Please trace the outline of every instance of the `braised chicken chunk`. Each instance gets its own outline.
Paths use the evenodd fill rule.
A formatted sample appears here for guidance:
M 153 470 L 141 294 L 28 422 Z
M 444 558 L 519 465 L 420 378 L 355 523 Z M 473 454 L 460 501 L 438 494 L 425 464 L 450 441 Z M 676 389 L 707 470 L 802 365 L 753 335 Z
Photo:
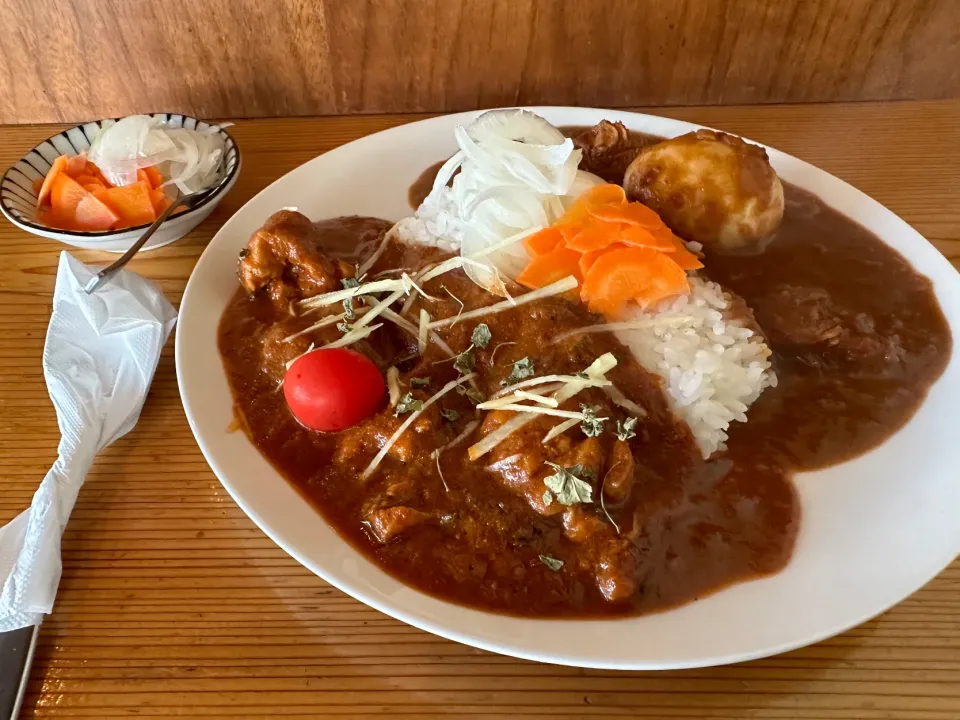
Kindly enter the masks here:
M 575 146 L 582 151 L 581 168 L 612 182 L 620 183 L 627 168 L 646 143 L 636 136 L 632 135 L 622 123 L 603 120 L 596 125 L 579 131 L 572 138 Z
M 873 369 L 900 362 L 904 356 L 899 336 L 892 334 L 877 334 L 874 317 L 864 312 L 854 312 L 840 305 L 823 289 L 783 284 L 757 302 L 757 315 L 771 340 L 786 345 L 797 346 L 799 351 L 809 355 L 811 364 L 831 361 Z
M 241 285 L 250 294 L 265 290 L 277 304 L 286 305 L 293 301 L 340 289 L 342 279 L 354 276 L 353 265 L 330 255 L 345 233 L 357 247 L 378 240 L 390 225 L 382 221 L 359 217 L 341 218 L 333 225 L 328 222 L 314 223 L 304 215 L 294 210 L 282 210 L 273 214 L 251 238 L 240 255 L 238 271 Z

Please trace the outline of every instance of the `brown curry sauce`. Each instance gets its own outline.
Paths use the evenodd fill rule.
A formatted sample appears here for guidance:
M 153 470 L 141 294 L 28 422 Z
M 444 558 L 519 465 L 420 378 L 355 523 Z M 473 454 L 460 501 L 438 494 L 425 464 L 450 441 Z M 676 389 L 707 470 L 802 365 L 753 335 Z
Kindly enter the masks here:
M 703 461 L 686 426 L 672 418 L 655 379 L 630 360 L 628 352 L 612 337 L 597 333 L 560 347 L 546 341 L 567 328 L 596 322 L 582 307 L 556 298 L 483 318 L 493 333 L 491 348 L 476 354 L 485 393 L 494 392 L 509 363 L 526 356 L 536 359 L 537 374 L 577 371 L 607 350 L 622 361 L 609 378 L 650 413 L 629 446 L 636 461 L 635 483 L 628 499 L 611 510 L 623 534 L 615 536 L 608 527 L 580 544 L 565 537 L 560 516 L 543 516 L 487 469 L 490 460 L 471 464 L 464 450 L 471 441 L 441 456 L 442 470 L 451 492 L 445 492 L 429 450 L 448 441 L 457 430 L 437 422 L 415 434 L 405 463 L 389 457 L 368 485 L 357 480 L 376 448 L 369 439 L 394 427 L 389 410 L 354 432 L 326 435 L 307 431 L 291 416 L 273 375 L 264 373 L 261 338 L 280 327 L 283 334 L 302 329 L 308 322 L 277 311 L 267 298 L 238 292 L 221 319 L 219 342 L 240 418 L 255 445 L 345 539 L 398 579 L 431 595 L 481 609 L 542 618 L 626 615 L 656 611 L 695 599 L 731 583 L 778 571 L 789 561 L 799 523 L 799 507 L 790 474 L 846 461 L 884 441 L 910 418 L 950 357 L 951 336 L 928 281 L 874 235 L 802 190 L 786 185 L 787 211 L 774 240 L 756 255 L 711 255 L 706 258 L 706 274 L 745 299 L 767 335 L 779 384 L 766 390 L 749 410 L 749 423 L 732 423 L 727 450 Z M 377 542 L 362 521 L 371 501 L 391 498 L 390 492 L 437 518 L 385 543 Z M 775 329 L 796 320 L 796 307 L 809 308 L 801 323 L 821 322 L 825 305 L 840 313 L 841 336 L 806 345 Z M 500 458 L 515 450 L 541 466 L 539 440 L 555 421 L 537 420 L 504 442 Z M 615 557 L 619 573 L 631 574 L 635 589 L 628 597 L 611 602 L 598 591 L 596 568 Z M 363 255 L 355 246 L 356 222 L 323 222 L 331 253 Z M 436 250 L 389 250 L 374 268 L 415 267 L 437 257 Z M 433 391 L 457 375 L 430 350 L 408 373 L 433 377 Z M 471 307 L 491 302 L 459 271 L 442 276 L 446 286 Z M 410 339 L 390 328 L 378 345 L 358 348 L 379 360 L 404 354 Z M 474 323 L 465 323 L 444 338 L 456 351 L 466 349 Z M 472 418 L 468 400 L 452 392 L 441 404 Z M 537 559 L 542 553 L 565 561 L 561 572 L 552 571 Z M 604 404 L 606 398 L 594 389 L 576 400 Z M 431 186 L 436 165 L 422 175 L 419 193 Z M 491 364 L 492 348 L 506 339 L 517 344 L 502 347 Z M 612 439 L 604 433 L 602 452 L 610 452 Z M 450 302 L 444 309 L 433 318 L 457 312 Z M 585 521 L 602 518 L 595 506 Z M 880 343 L 861 348 L 864 337 Z

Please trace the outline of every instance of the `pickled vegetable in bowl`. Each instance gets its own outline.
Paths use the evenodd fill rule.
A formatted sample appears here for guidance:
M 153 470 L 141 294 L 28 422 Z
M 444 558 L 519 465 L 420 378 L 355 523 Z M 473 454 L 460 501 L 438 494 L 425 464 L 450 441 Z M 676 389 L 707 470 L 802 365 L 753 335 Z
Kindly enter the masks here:
M 179 195 L 202 189 L 215 177 L 224 154 L 224 141 L 215 125 L 200 131 L 169 127 L 159 118 L 138 115 L 125 118 L 101 129 L 87 153 L 57 157 L 44 179 L 35 181 L 37 196 L 36 220 L 46 226 L 68 230 L 91 231 L 119 230 L 153 222 Z

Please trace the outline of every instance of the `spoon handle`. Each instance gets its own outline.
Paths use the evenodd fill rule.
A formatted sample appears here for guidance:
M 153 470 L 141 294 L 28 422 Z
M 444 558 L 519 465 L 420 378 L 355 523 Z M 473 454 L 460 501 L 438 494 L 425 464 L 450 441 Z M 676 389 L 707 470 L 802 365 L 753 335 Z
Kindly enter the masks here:
M 182 199 L 178 191 L 177 196 L 146 230 L 118 260 L 102 270 L 90 280 L 84 288 L 86 294 L 91 294 L 116 272 L 126 265 L 173 212 Z

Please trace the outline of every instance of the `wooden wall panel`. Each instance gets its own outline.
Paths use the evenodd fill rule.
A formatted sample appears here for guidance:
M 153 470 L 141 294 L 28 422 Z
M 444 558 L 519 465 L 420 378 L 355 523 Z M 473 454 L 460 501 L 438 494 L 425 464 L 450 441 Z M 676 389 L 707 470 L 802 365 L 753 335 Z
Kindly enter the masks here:
M 152 110 L 179 110 L 213 118 L 389 112 L 449 111 L 510 104 L 572 104 L 608 106 L 716 104 L 943 98 L 960 96 L 960 0 L 0 0 L 0 122 L 66 121 Z

